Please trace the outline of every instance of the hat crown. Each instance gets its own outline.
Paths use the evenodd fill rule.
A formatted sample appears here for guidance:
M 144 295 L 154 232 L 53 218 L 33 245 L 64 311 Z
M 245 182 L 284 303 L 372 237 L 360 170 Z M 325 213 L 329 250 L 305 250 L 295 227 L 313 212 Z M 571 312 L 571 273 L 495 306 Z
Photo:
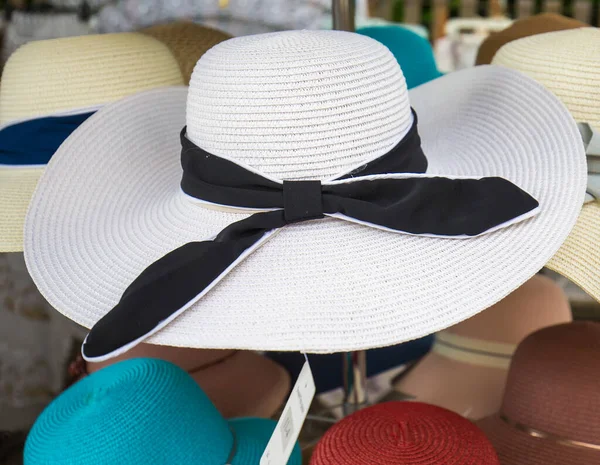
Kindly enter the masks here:
M 21 119 L 44 116 L 108 103 L 132 94 L 157 87 L 183 85 L 183 80 L 177 62 L 166 46 L 154 38 L 139 33 L 122 33 L 71 37 L 30 42 L 21 47 L 11 55 L 4 68 L 0 90 L 0 124 Z
M 457 414 L 436 406 L 417 402 L 386 402 L 359 411 L 339 422 L 327 431 L 317 446 L 311 460 L 311 465 L 327 465 L 342 464 L 349 465 L 369 463 L 403 464 L 412 463 L 447 463 L 467 465 L 499 465 L 498 459 L 491 444 L 482 432 L 473 423 Z
M 567 297 L 562 289 L 548 277 L 537 275 L 496 304 L 482 312 L 446 330 L 445 332 L 471 338 L 516 345 L 533 332 L 548 326 L 570 322 L 572 320 L 571 309 Z
M 411 127 L 412 119 L 405 80 L 397 61 L 386 47 L 371 38 L 342 31 L 288 31 L 235 38 L 217 45 L 200 58 L 191 79 L 187 105 L 187 134 L 191 141 L 210 153 L 237 161 L 272 177 L 289 180 L 326 179 L 348 171 L 356 166 L 385 154 L 398 143 Z
M 597 82 L 600 77 L 600 29 L 589 27 L 538 34 L 513 41 L 503 46 L 495 55 L 492 64 L 502 65 L 520 71 L 542 84 L 562 101 L 577 122 L 586 122 L 600 129 L 600 87 Z
M 107 367 L 81 380 L 58 397 L 39 417 L 28 438 L 25 450 L 25 463 L 50 463 L 58 465 L 73 463 L 117 463 L 131 464 L 154 463 L 195 463 L 201 456 L 205 464 L 220 465 L 225 464 L 233 445 L 233 437 L 226 422 L 205 394 L 187 373 L 171 363 L 156 359 L 139 358 L 127 360 Z
M 510 420 L 544 432 L 549 433 L 568 439 L 598 444 L 600 436 L 600 398 L 598 394 L 600 383 L 598 375 L 600 371 L 600 324 L 589 322 L 576 322 L 545 328 L 531 335 L 520 344 L 514 356 L 508 377 L 502 411 Z

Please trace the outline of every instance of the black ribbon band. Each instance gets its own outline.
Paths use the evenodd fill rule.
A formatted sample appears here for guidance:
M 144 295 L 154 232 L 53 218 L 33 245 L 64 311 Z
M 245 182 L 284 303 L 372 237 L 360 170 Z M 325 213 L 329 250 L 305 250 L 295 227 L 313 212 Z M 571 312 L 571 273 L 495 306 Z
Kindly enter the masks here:
M 534 198 L 507 180 L 499 177 L 456 179 L 422 175 L 428 164 L 421 149 L 415 114 L 413 126 L 403 140 L 385 156 L 366 164 L 332 182 L 308 181 L 292 181 L 276 182 L 226 159 L 212 155 L 197 147 L 185 137 L 185 127 L 181 134 L 183 177 L 181 187 L 186 194 L 208 203 L 233 207 L 263 210 L 228 226 L 211 241 L 189 243 L 169 253 L 151 265 L 127 288 L 117 306 L 97 322 L 84 342 L 83 355 L 87 360 L 103 360 L 122 353 L 166 325 L 205 294 L 211 287 L 268 238 L 271 232 L 291 224 L 330 216 L 393 232 L 444 237 L 470 237 L 482 234 L 532 215 L 539 205 Z

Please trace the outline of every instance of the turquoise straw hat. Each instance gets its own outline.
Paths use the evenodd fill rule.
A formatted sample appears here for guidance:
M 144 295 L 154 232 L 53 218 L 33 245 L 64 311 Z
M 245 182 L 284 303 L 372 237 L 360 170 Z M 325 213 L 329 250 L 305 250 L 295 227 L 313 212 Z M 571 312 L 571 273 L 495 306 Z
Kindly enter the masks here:
M 68 389 L 50 404 L 37 420 L 27 438 L 24 455 L 25 465 L 213 465 L 257 465 L 274 429 L 276 422 L 264 419 L 248 418 L 225 420 L 193 379 L 187 373 L 171 363 L 155 359 L 140 358 L 128 360 L 109 366 L 83 379 Z M 300 450 L 297 444 L 287 465 L 301 465 Z
M 356 32 L 374 39 L 386 46 L 392 53 L 401 67 L 405 77 L 408 89 L 415 87 L 442 76 L 442 74 L 437 68 L 435 60 L 434 53 L 429 41 L 412 31 L 399 25 L 382 25 L 378 26 L 367 27 L 358 29 Z

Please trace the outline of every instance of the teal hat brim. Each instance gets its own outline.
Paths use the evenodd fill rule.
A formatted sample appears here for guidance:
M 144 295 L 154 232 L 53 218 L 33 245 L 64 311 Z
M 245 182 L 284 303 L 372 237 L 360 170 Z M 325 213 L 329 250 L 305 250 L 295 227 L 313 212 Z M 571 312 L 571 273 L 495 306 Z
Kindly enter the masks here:
M 230 465 L 258 465 L 262 455 L 266 447 L 275 428 L 276 422 L 268 419 L 250 418 L 229 419 L 229 424 L 235 435 L 235 455 Z M 302 458 L 300 448 L 298 444 L 296 444 L 287 465 L 302 465 Z

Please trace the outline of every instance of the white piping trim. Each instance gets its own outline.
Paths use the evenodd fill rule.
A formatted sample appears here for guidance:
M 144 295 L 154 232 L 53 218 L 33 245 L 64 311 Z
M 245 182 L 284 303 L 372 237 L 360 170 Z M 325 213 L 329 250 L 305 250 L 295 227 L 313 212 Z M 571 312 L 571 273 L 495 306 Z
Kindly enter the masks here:
M 172 314 L 166 319 L 162 321 L 153 329 L 141 337 L 129 343 L 110 353 L 97 357 L 86 357 L 83 350 L 88 337 L 87 335 L 82 345 L 82 355 L 85 360 L 89 362 L 102 362 L 116 357 L 125 353 L 165 327 L 180 315 L 197 302 L 221 281 L 236 267 L 255 251 L 263 245 L 270 239 L 276 235 L 281 229 L 276 229 L 268 232 L 259 240 L 249 248 L 244 251 L 241 255 L 198 295 L 177 311 Z

